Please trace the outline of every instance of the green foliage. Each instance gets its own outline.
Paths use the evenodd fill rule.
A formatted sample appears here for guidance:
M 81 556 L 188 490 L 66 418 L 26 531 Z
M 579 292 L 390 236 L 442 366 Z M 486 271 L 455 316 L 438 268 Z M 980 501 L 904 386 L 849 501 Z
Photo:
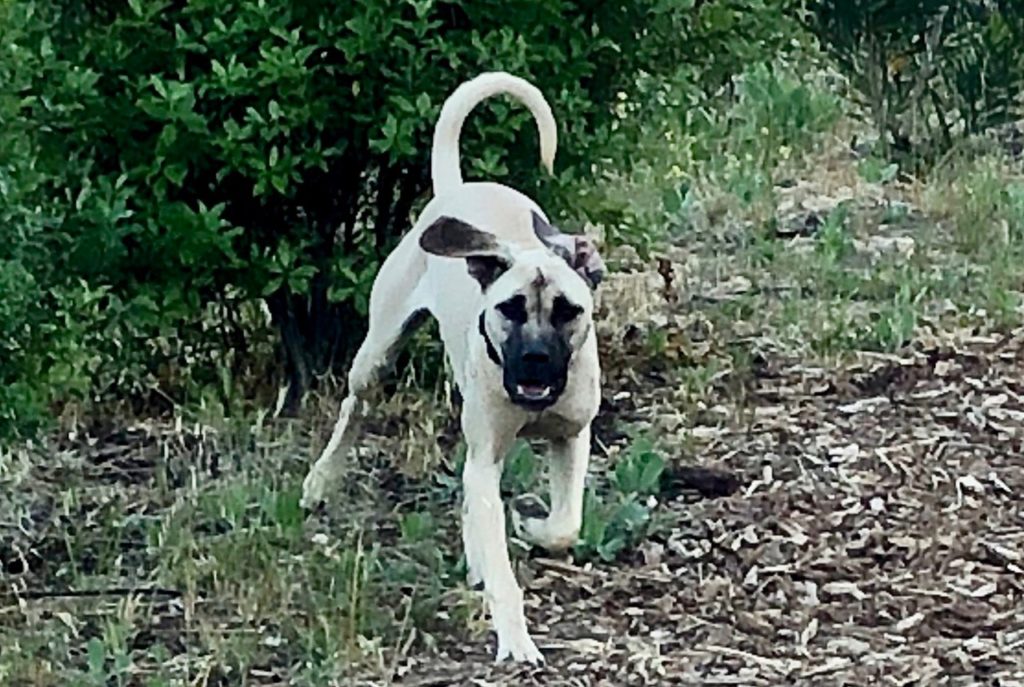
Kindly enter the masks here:
M 632 444 L 623 459 L 616 464 L 612 479 L 612 486 L 622 494 L 634 494 L 641 496 L 657 494 L 659 490 L 660 477 L 665 467 L 664 459 L 655 451 L 649 441 L 639 440 Z
M 840 203 L 828 214 L 817 235 L 815 247 L 817 252 L 822 258 L 825 264 L 825 269 L 834 270 L 836 264 L 851 254 L 854 250 L 853 241 L 848 228 L 848 218 L 849 214 L 848 205 L 844 203 Z
M 132 664 L 130 652 L 126 644 L 127 637 L 131 629 L 115 621 L 107 621 L 102 638 L 93 636 L 87 643 L 87 685 L 101 687 L 109 685 L 128 685 Z
M 946 0 L 904 0 L 896 3 L 877 0 L 818 0 L 808 3 L 807 24 L 846 75 L 867 108 L 881 139 L 883 157 L 889 159 L 895 154 L 920 153 L 925 159 L 949 149 L 957 139 L 1016 118 L 1021 113 L 1020 90 L 1024 80 L 1024 7 L 1015 0 L 995 0 L 991 2 L 950 2 Z
M 15 49 L 9 62 L 0 61 L 0 78 L 16 87 L 0 99 L 0 437 L 19 432 L 31 433 L 45 422 L 54 404 L 86 399 L 94 388 L 102 350 L 115 350 L 120 344 L 112 314 L 118 312 L 125 315 L 124 305 L 103 282 L 91 283 L 82 275 L 66 268 L 64 260 L 68 236 L 60 231 L 63 219 L 47 190 L 52 180 L 45 172 L 48 163 L 38 140 L 46 134 L 37 131 L 32 121 L 23 119 L 20 111 L 38 99 L 27 91 L 24 79 L 26 65 L 34 64 L 31 57 Z M 18 33 L 0 17 L 0 33 L 9 37 Z M 12 14 L 14 9 L 3 5 L 0 14 Z M 124 371 L 108 369 L 111 378 Z
M 518 440 L 506 457 L 502 478 L 502 486 L 505 490 L 517 493 L 526 493 L 534 490 L 538 484 L 541 467 L 539 459 L 527 440 Z
M 791 64 L 779 63 L 774 64 L 762 63 L 748 67 L 737 81 L 736 96 L 717 125 L 722 132 L 707 137 L 707 141 L 716 141 L 725 149 L 707 161 L 709 166 L 722 165 L 718 174 L 724 187 L 730 190 L 743 206 L 763 205 L 764 222 L 774 221 L 776 201 L 775 188 L 779 171 L 795 152 L 807 148 L 821 132 L 828 131 L 842 112 L 840 100 L 835 94 L 812 83 Z
M 870 326 L 865 333 L 862 347 L 869 350 L 896 351 L 911 341 L 919 316 L 920 302 L 925 295 L 925 290 L 915 291 L 914 286 L 909 280 L 900 284 L 897 292 L 889 303 L 885 303 L 874 317 Z
M 694 11 L 678 29 L 687 56 L 671 72 L 642 75 L 631 90 L 620 94 L 615 108 L 619 118 L 612 143 L 603 150 L 590 150 L 598 178 L 572 187 L 578 214 L 603 227 L 608 244 L 629 244 L 645 256 L 664 233 L 680 229 L 694 204 L 693 186 L 700 169 L 719 164 L 725 141 L 731 141 L 736 122 L 720 113 L 736 106 L 748 81 L 760 85 L 750 73 L 790 52 L 805 36 L 790 15 L 795 2 L 784 1 L 679 3 L 693 5 Z M 766 81 L 778 78 L 777 71 L 763 68 Z M 776 126 L 776 112 L 763 118 L 769 126 Z
M 737 88 L 736 102 L 729 110 L 726 118 L 733 152 L 755 162 L 760 168 L 770 172 L 791 153 L 794 148 L 803 146 L 812 135 L 829 129 L 834 124 L 841 112 L 841 104 L 837 95 L 812 84 L 802 75 L 796 74 L 792 65 L 772 67 L 765 62 L 752 66 L 743 72 Z
M 948 214 L 952 222 L 953 234 L 959 249 L 969 253 L 1005 251 L 1008 246 L 1019 246 L 1024 240 L 1024 181 L 998 160 L 983 158 L 972 163 L 956 165 L 951 169 L 953 177 L 949 185 L 942 188 L 943 197 L 938 208 Z
M 628 548 L 640 541 L 650 533 L 653 497 L 659 493 L 661 475 L 665 467 L 664 459 L 654 449 L 649 441 L 638 439 L 632 443 L 616 465 L 611 481 L 612 490 L 603 496 L 589 488 L 585 495 L 583 523 L 580 534 L 580 540 L 573 552 L 578 559 L 612 561 Z
M 890 162 L 874 156 L 869 156 L 862 160 L 858 165 L 857 170 L 860 177 L 869 183 L 885 184 L 890 182 L 895 179 L 899 171 L 899 164 L 894 162 Z
M 727 193 L 741 208 L 758 207 L 764 223 L 775 215 L 775 185 L 788 166 L 821 139 L 844 111 L 840 98 L 829 90 L 829 85 L 807 78 L 807 56 L 798 51 L 791 55 L 759 54 L 735 73 L 727 88 L 709 94 L 679 86 L 672 90 L 671 106 L 651 114 L 652 121 L 629 147 L 637 151 L 637 159 L 631 166 L 613 165 L 591 189 L 582 205 L 593 217 L 604 221 L 608 242 L 630 244 L 645 256 L 658 241 L 693 230 L 692 219 L 707 200 L 702 193 L 708 185 Z M 774 13 L 780 6 L 760 18 L 770 25 L 796 39 L 801 37 L 800 28 Z M 659 90 L 652 88 L 656 103 Z

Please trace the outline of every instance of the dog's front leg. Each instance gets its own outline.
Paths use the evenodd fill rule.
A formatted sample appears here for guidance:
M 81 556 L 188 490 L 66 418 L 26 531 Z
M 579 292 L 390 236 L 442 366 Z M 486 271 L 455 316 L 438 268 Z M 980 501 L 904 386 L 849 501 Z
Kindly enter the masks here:
M 576 544 L 582 523 L 585 482 L 590 456 L 590 428 L 588 427 L 575 437 L 552 441 L 552 454 L 550 464 L 550 511 L 541 499 L 533 494 L 525 494 L 515 499 L 512 504 L 513 522 L 517 535 L 529 543 L 540 546 L 551 552 L 563 552 Z
M 512 659 L 516 661 L 543 662 L 543 657 L 528 633 L 523 606 L 523 594 L 515 578 L 508 552 L 505 528 L 505 515 L 500 493 L 500 481 L 504 456 L 512 437 L 496 437 L 478 422 L 467 421 L 464 415 L 468 451 L 463 473 L 464 498 L 463 511 L 463 537 L 471 582 L 482 581 L 497 638 L 497 660 Z M 466 425 L 478 424 L 475 429 Z

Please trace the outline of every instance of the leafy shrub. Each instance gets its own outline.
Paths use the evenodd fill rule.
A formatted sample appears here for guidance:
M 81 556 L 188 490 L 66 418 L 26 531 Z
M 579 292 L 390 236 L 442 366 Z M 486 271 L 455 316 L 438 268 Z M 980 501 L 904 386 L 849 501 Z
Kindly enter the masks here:
M 709 136 L 707 140 L 717 143 L 719 150 L 709 156 L 707 165 L 723 187 L 729 190 L 745 207 L 761 202 L 766 206 L 766 221 L 775 217 L 775 192 L 779 171 L 796 151 L 807 148 L 822 132 L 830 130 L 842 111 L 839 97 L 797 72 L 798 66 L 778 61 L 751 65 L 736 80 L 735 95 L 716 125 L 722 130 L 718 136 Z
M 818 0 L 808 3 L 807 24 L 846 75 L 866 107 L 881 138 L 884 155 L 907 154 L 914 148 L 926 158 L 949 149 L 959 138 L 1011 120 L 1021 113 L 1020 89 L 1024 79 L 1024 8 L 1015 0 L 993 0 L 989 2 L 950 2 L 946 0 L 909 0 L 901 2 L 881 2 L 877 0 Z
M 797 3 L 788 0 L 744 2 L 669 2 L 693 8 L 672 26 L 688 53 L 672 70 L 639 76 L 633 88 L 620 94 L 616 109 L 619 117 L 610 146 L 589 150 L 598 177 L 572 187 L 576 213 L 603 227 L 607 243 L 632 245 L 644 255 L 665 232 L 676 228 L 694 200 L 690 195 L 693 170 L 715 164 L 731 127 L 719 114 L 739 100 L 745 74 L 785 56 L 804 39 L 804 33 L 791 14 Z M 777 72 L 767 71 L 773 79 Z
M 829 129 L 841 113 L 841 106 L 838 96 L 811 84 L 790 65 L 774 65 L 760 63 L 749 66 L 738 80 L 736 102 L 727 112 L 726 122 L 732 139 L 731 146 L 736 153 L 748 155 L 763 168 L 770 169 L 779 163 L 788 149 L 802 145 L 813 135 Z
M 89 361 L 82 348 L 82 330 L 91 326 L 95 308 L 94 294 L 87 286 L 59 271 L 52 259 L 63 246 L 52 232 L 58 221 L 44 191 L 48 181 L 37 139 L 37 128 L 22 112 L 36 99 L 30 92 L 34 73 L 41 72 L 42 58 L 19 47 L 24 12 L 8 3 L 0 4 L 0 41 L 5 47 L 0 64 L 0 80 L 5 86 L 0 92 L 0 438 L 18 431 L 32 432 L 46 420 L 53 399 L 83 393 L 88 387 L 87 368 Z

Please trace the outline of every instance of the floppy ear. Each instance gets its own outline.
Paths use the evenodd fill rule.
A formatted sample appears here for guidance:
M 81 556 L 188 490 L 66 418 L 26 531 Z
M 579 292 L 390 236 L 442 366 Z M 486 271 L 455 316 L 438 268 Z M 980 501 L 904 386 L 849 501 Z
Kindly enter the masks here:
M 535 211 L 531 210 L 532 224 L 535 235 L 547 248 L 566 261 L 571 267 L 574 263 L 572 238 L 561 233 L 544 219 Z
M 535 210 L 531 210 L 532 224 L 534 231 L 538 238 L 545 242 L 549 239 L 556 237 L 561 233 L 554 227 L 538 214 Z
M 588 283 L 592 289 L 596 289 L 604 278 L 606 267 L 593 240 L 586 236 L 574 236 L 575 249 L 573 267 Z
M 561 257 L 585 280 L 592 290 L 597 288 L 604 276 L 605 266 L 592 239 L 585 236 L 564 234 L 547 222 L 536 211 L 531 211 L 534 233 L 548 248 Z
M 485 289 L 511 267 L 511 261 L 507 251 L 492 234 L 482 231 L 463 221 L 443 215 L 423 231 L 419 241 L 421 248 L 428 253 L 442 257 L 465 258 L 470 275 Z

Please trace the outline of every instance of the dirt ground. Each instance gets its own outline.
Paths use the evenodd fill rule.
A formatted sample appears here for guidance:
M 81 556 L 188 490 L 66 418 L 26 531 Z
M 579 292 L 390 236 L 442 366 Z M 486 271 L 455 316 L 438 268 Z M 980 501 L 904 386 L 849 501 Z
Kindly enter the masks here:
M 747 398 L 748 424 L 724 429 L 708 428 L 700 454 L 704 465 L 741 477 L 742 487 L 730 497 L 709 499 L 682 490 L 667 503 L 674 523 L 670 535 L 646 542 L 628 565 L 580 568 L 567 561 L 532 560 L 528 599 L 530 619 L 551 664 L 540 671 L 493 668 L 484 650 L 467 654 L 464 642 L 442 648 L 451 659 L 410 659 L 401 685 L 487 684 L 562 685 L 681 684 L 724 685 L 1024 685 L 1024 476 L 1021 447 L 1024 412 L 1024 335 L 1010 337 L 979 337 L 925 347 L 902 356 L 867 356 L 842 371 L 803 367 L 797 360 L 765 360 Z M 657 414 L 659 403 L 645 402 L 638 392 L 653 381 L 626 376 L 620 381 L 629 395 L 615 411 L 625 418 Z M 660 403 L 671 404 L 672 391 L 662 389 Z

